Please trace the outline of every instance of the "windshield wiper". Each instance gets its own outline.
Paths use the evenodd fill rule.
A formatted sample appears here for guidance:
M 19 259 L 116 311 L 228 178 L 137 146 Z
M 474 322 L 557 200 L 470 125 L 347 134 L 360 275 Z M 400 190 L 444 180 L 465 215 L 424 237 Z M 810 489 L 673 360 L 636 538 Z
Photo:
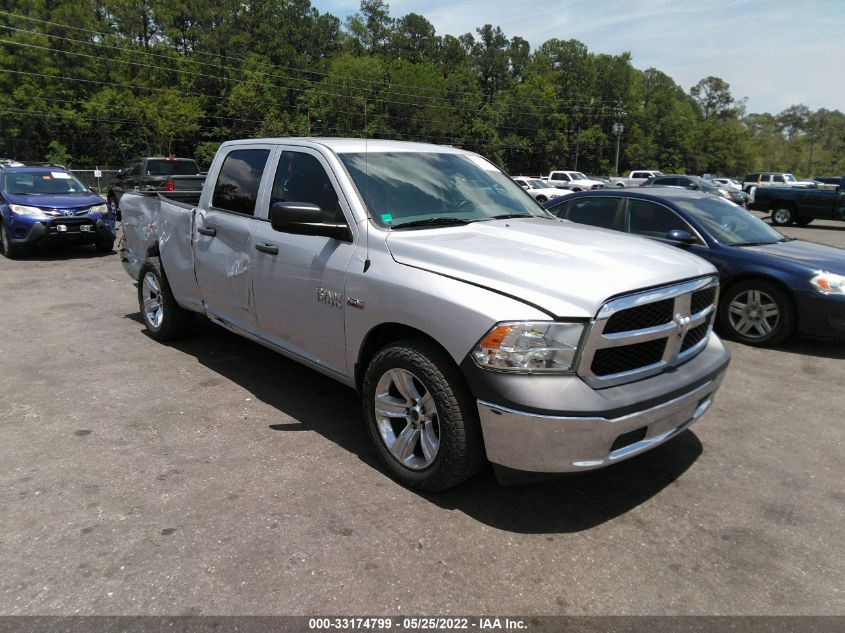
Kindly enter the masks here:
M 507 214 L 502 214 L 485 218 L 483 220 L 498 220 L 505 219 L 522 218 L 539 217 L 543 216 L 531 216 L 530 214 L 518 213 L 509 213 Z
M 787 236 L 785 236 L 778 240 L 778 242 L 785 242 L 797 240 L 798 238 Z
M 730 244 L 730 246 L 734 246 L 741 247 L 749 246 L 768 245 L 776 243 L 775 241 L 751 241 L 747 242 L 742 242 Z
M 402 223 L 390 226 L 392 229 L 409 228 L 423 226 L 436 226 L 459 225 L 465 225 L 471 223 L 473 220 L 450 217 L 434 217 Z

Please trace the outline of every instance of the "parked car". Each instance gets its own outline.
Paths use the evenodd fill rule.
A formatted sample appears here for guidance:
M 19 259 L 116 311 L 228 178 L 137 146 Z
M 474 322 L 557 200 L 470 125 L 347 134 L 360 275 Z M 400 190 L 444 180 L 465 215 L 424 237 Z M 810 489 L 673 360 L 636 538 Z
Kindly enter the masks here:
M 755 210 L 771 213 L 771 223 L 777 226 L 785 226 L 794 222 L 800 226 L 809 225 L 814 219 L 833 220 L 845 220 L 845 178 L 843 178 L 835 189 L 771 188 L 762 188 L 753 190 L 749 207 Z
M 120 198 L 127 191 L 165 191 L 172 197 L 178 199 L 191 199 L 201 190 L 205 178 L 195 160 L 186 158 L 168 157 L 145 157 L 133 159 L 128 166 L 119 170 L 117 176 L 110 182 L 107 198 L 116 211 L 120 220 Z
M 559 221 L 529 198 L 521 188 L 484 157 L 457 148 L 379 140 L 314 138 L 229 141 L 220 146 L 197 204 L 189 205 L 158 196 L 127 193 L 123 198 L 125 242 L 120 253 L 129 276 L 138 283 L 138 301 L 143 322 L 152 338 L 166 340 L 189 331 L 194 312 L 203 313 L 215 323 L 288 356 L 359 391 L 368 431 L 389 472 L 407 485 L 434 491 L 465 481 L 489 458 L 500 474 L 510 469 L 546 472 L 580 471 L 606 466 L 649 449 L 679 434 L 708 409 L 728 364 L 729 354 L 711 329 L 718 283 L 713 265 L 671 247 Z
M 56 166 L 9 166 L 0 171 L 0 245 L 6 258 L 15 258 L 23 254 L 28 247 L 46 243 L 68 243 L 93 244 L 99 252 L 110 252 L 113 248 L 115 237 L 114 216 L 105 200 L 93 192 L 66 169 Z
M 740 206 L 745 206 L 748 200 L 748 195 L 744 192 L 721 186 L 697 176 L 677 175 L 671 174 L 654 177 L 647 180 L 639 185 L 641 187 L 650 187 L 663 186 L 680 187 L 695 190 L 700 190 L 710 194 L 722 197 Z
M 551 186 L 570 190 L 576 192 L 585 190 L 600 189 L 604 185 L 599 181 L 590 179 L 582 173 L 577 171 L 552 171 L 549 175 L 543 179 Z
M 734 179 L 722 177 L 713 177 L 710 179 L 714 183 L 723 187 L 732 189 L 738 191 L 742 191 L 742 184 Z
M 742 184 L 744 192 L 749 193 L 753 187 L 759 188 L 766 187 L 790 187 L 813 188 L 817 185 L 812 181 L 804 180 L 800 180 L 790 173 L 778 172 L 756 172 L 746 175 Z
M 516 176 L 512 179 L 530 194 L 534 199 L 541 203 L 550 199 L 568 195 L 571 191 L 548 186 L 546 182 L 538 178 L 533 178 L 521 176 Z
M 786 237 L 755 216 L 720 198 L 698 191 L 670 188 L 654 188 L 607 192 L 584 192 L 560 201 L 551 201 L 545 204 L 554 214 L 571 221 L 647 237 L 668 244 L 673 244 L 714 264 L 720 273 L 719 323 L 723 334 L 751 345 L 777 345 L 795 332 L 824 337 L 845 337 L 845 250 Z
M 630 172 L 628 177 L 623 178 L 615 177 L 610 177 L 610 180 L 613 186 L 621 188 L 626 187 L 632 187 L 637 186 L 649 179 L 654 177 L 663 175 L 662 171 L 654 170 L 635 170 Z

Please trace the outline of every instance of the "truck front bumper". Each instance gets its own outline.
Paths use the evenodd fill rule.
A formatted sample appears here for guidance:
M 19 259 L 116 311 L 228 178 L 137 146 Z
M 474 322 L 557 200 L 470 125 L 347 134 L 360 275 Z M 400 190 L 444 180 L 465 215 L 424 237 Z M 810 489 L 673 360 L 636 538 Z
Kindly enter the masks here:
M 600 468 L 642 453 L 675 437 L 697 420 L 710 408 L 728 366 L 730 355 L 717 337 L 711 336 L 709 343 L 699 355 L 672 371 L 637 382 L 594 391 L 576 376 L 509 376 L 499 373 L 493 380 L 500 387 L 511 378 L 519 378 L 510 388 L 500 391 L 502 398 L 478 397 L 478 408 L 488 459 L 495 465 L 521 471 L 552 473 L 574 472 Z M 544 398 L 547 394 L 546 400 L 558 400 L 559 412 L 537 409 Z M 550 389 L 550 379 L 558 381 L 558 389 Z M 470 379 L 471 387 L 478 386 L 477 380 Z M 531 378 L 540 379 L 532 385 Z M 493 395 L 489 389 L 484 395 Z

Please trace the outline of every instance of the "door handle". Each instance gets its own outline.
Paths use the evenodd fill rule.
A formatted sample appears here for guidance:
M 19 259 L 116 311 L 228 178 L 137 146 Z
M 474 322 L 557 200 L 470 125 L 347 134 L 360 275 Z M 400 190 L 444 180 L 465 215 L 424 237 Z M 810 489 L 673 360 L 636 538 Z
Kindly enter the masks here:
M 216 236 L 216 228 L 210 227 L 198 227 L 198 232 L 203 235 L 212 237 Z
M 272 244 L 264 243 L 260 243 L 255 245 L 256 250 L 269 254 L 273 255 L 277 255 L 279 251 L 278 247 Z

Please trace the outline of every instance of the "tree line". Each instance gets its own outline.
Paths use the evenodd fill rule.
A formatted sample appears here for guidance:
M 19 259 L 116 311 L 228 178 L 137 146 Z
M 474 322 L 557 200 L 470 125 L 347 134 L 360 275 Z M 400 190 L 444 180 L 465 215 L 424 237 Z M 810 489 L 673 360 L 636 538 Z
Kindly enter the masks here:
M 305 0 L 7 0 L 0 12 L 0 157 L 62 162 L 78 168 L 124 164 L 131 156 L 156 154 L 194 156 L 207 166 L 219 143 L 227 139 L 272 136 L 342 136 L 403 139 L 461 146 L 486 155 L 511 173 L 540 174 L 564 167 L 598 175 L 613 173 L 619 141 L 619 169 L 656 168 L 674 172 L 737 175 L 756 170 L 787 171 L 805 176 L 845 174 L 845 115 L 839 111 L 795 105 L 778 114 L 749 113 L 724 80 L 710 75 L 686 90 L 659 69 L 635 70 L 629 54 L 613 55 L 591 52 L 578 40 L 549 39 L 532 51 L 527 40 L 488 23 L 464 35 L 439 34 L 425 17 L 414 12 L 394 19 L 385 0 L 362 0 L 359 11 L 343 22 L 331 14 L 320 12 Z

